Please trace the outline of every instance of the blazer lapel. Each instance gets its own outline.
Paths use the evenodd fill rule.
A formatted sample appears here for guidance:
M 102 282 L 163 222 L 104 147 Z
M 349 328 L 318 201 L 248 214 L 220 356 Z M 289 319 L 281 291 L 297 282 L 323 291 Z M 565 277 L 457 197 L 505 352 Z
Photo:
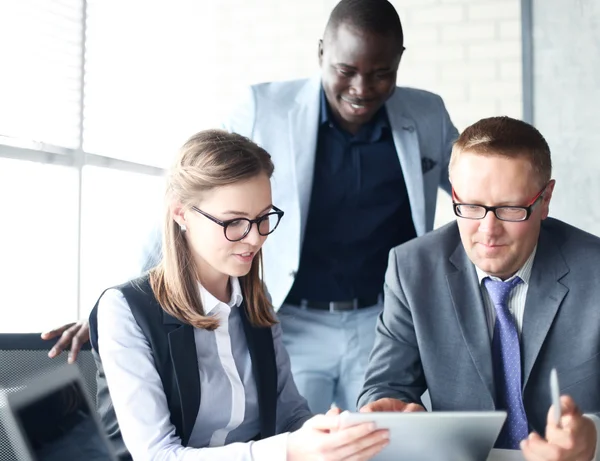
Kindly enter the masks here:
M 255 327 L 251 325 L 247 315 L 245 301 L 240 306 L 240 310 L 242 322 L 252 363 L 253 373 L 255 379 L 258 397 L 261 431 L 261 438 L 265 438 L 270 436 L 275 435 L 276 427 L 277 387 L 277 369 L 272 335 L 270 327 Z
M 388 116 L 392 130 L 395 147 L 398 155 L 406 186 L 411 207 L 415 229 L 418 236 L 423 235 L 426 231 L 426 217 L 424 189 L 421 160 L 417 131 L 416 126 L 413 120 L 402 113 L 403 109 L 397 100 L 392 96 L 386 104 Z
M 522 328 L 523 388 L 526 386 L 536 360 L 563 300 L 569 290 L 560 280 L 568 273 L 569 269 L 558 246 L 547 232 L 542 227 L 528 288 Z
M 183 445 L 187 444 L 196 420 L 200 405 L 200 382 L 193 326 L 185 324 L 163 311 L 163 325 L 175 325 L 176 329 L 167 334 L 170 348 L 170 355 L 179 392 L 181 416 L 179 420 L 182 421 L 181 434 Z
M 450 260 L 458 270 L 446 276 L 452 300 L 462 335 L 480 377 L 490 394 L 491 399 L 495 402 L 495 391 L 493 373 L 491 345 L 485 312 L 475 268 L 466 255 L 461 243 L 459 243 Z
M 300 209 L 301 236 L 304 232 L 312 189 L 319 123 L 319 115 L 321 82 L 320 77 L 312 77 L 299 92 L 295 100 L 295 104 L 288 113 L 288 119 L 290 138 L 289 152 L 290 156 L 290 164 L 295 165 L 295 176 Z

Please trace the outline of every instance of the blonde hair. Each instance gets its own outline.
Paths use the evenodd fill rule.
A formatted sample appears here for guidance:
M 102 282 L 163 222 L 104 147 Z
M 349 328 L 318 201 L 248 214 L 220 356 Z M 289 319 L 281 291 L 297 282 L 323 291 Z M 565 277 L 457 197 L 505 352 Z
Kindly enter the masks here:
M 505 116 L 497 116 L 483 119 L 466 128 L 460 135 L 453 146 L 449 167 L 450 177 L 452 169 L 458 158 L 463 152 L 470 152 L 476 154 L 490 156 L 496 155 L 511 158 L 526 158 L 531 164 L 540 183 L 540 187 L 546 184 L 550 181 L 552 169 L 550 149 L 546 141 L 540 132 L 531 125 L 525 122 Z
M 163 231 L 163 254 L 161 262 L 150 271 L 150 283 L 156 298 L 164 310 L 181 321 L 201 329 L 215 330 L 220 322 L 214 317 L 205 316 L 198 289 L 197 272 L 188 244 L 179 227 L 173 219 L 169 205 L 174 199 L 188 209 L 206 192 L 219 187 L 243 181 L 261 174 L 271 177 L 274 167 L 269 154 L 249 139 L 237 134 L 219 130 L 206 130 L 195 134 L 183 145 L 167 179 L 166 196 L 166 206 Z M 270 326 L 276 323 L 262 280 L 262 251 L 259 251 L 253 260 L 249 274 L 239 278 L 246 303 L 246 311 L 251 324 L 258 326 Z

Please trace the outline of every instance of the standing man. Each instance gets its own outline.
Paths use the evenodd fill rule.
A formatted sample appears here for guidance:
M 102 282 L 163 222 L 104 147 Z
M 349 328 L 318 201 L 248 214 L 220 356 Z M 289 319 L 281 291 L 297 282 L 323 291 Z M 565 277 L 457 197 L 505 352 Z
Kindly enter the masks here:
M 264 270 L 266 282 L 283 328 L 284 343 L 291 357 L 294 378 L 301 393 L 306 397 L 313 412 L 325 412 L 334 401 L 340 408 L 355 409 L 369 355 L 373 345 L 376 319 L 382 308 L 382 288 L 389 249 L 432 229 L 439 184 L 449 190 L 447 169 L 452 143 L 458 136 L 440 97 L 425 91 L 396 87 L 397 73 L 404 49 L 403 31 L 397 12 L 387 0 L 343 0 L 333 10 L 317 50 L 321 74 L 312 79 L 261 84 L 252 87 L 225 125 L 227 129 L 249 137 L 264 147 L 273 157 L 275 168 L 273 183 L 274 199 L 286 213 L 275 236 L 264 247 Z
M 325 412 L 334 401 L 340 408 L 355 409 L 374 339 L 376 319 L 382 308 L 382 288 L 389 249 L 433 229 L 438 186 L 450 191 L 447 170 L 452 143 L 458 135 L 440 97 L 424 91 L 396 86 L 397 72 L 404 50 L 404 37 L 398 14 L 388 0 L 342 0 L 333 10 L 317 49 L 321 74 L 310 79 L 253 85 L 225 123 L 225 128 L 251 138 L 272 155 L 276 167 L 272 182 L 274 202 L 286 212 L 277 232 L 264 248 L 264 276 L 282 325 L 284 342 L 291 357 L 293 375 L 300 392 L 306 397 L 313 412 Z M 67 342 L 76 328 L 67 332 L 57 349 Z
M 522 450 L 526 460 L 569 460 L 590 461 L 596 455 L 598 414 L 600 410 L 600 287 L 600 239 L 547 215 L 555 184 L 551 177 L 550 149 L 539 131 L 524 122 L 504 117 L 484 119 L 467 128 L 454 145 L 450 167 L 456 222 L 392 250 L 386 276 L 384 309 L 377 325 L 377 336 L 360 402 L 364 411 L 413 411 L 421 409 L 420 395 L 428 388 L 433 410 L 450 411 L 507 410 L 507 419 L 495 447 Z M 549 378 L 552 367 L 558 370 L 562 394 L 562 416 L 558 425 L 550 408 Z

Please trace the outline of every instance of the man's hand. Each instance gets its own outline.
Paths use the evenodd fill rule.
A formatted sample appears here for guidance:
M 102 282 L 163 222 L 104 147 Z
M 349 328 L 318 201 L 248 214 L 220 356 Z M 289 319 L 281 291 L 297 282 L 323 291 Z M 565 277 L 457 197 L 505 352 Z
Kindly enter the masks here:
M 555 423 L 553 411 L 551 406 L 547 417 L 546 440 L 535 433 L 531 433 L 527 439 L 521 442 L 521 449 L 526 460 L 531 461 L 591 461 L 595 456 L 597 437 L 596 428 L 593 421 L 582 414 L 571 397 L 562 395 L 561 399 L 562 415 L 559 426 Z
M 53 358 L 59 355 L 70 346 L 70 351 L 68 357 L 68 363 L 74 363 L 83 344 L 89 341 L 89 325 L 87 321 L 79 321 L 79 322 L 67 324 L 63 326 L 41 334 L 42 339 L 47 340 L 53 339 L 60 336 L 60 338 L 48 353 L 49 358 Z
M 397 399 L 391 398 L 383 398 L 370 403 L 360 408 L 359 412 L 363 413 L 374 412 L 417 412 L 426 411 L 424 407 L 418 404 L 412 403 L 407 403 Z

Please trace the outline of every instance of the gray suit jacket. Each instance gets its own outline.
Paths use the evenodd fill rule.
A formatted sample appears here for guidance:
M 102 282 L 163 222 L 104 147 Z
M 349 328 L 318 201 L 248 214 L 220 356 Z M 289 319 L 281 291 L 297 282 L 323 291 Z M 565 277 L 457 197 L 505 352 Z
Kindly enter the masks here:
M 420 396 L 428 388 L 433 410 L 495 410 L 495 397 L 490 340 L 482 298 L 475 269 L 463 249 L 455 222 L 391 250 L 384 291 L 385 295 L 384 309 L 378 321 L 376 342 L 371 356 L 364 389 L 359 399 L 359 406 L 384 397 L 392 397 L 408 402 L 420 403 Z M 557 367 L 562 393 L 571 395 L 584 412 L 591 413 L 600 411 L 600 239 L 555 219 L 543 221 L 527 295 L 522 329 L 521 346 L 524 406 L 532 429 L 544 434 L 548 409 L 550 405 L 549 375 L 552 367 Z

